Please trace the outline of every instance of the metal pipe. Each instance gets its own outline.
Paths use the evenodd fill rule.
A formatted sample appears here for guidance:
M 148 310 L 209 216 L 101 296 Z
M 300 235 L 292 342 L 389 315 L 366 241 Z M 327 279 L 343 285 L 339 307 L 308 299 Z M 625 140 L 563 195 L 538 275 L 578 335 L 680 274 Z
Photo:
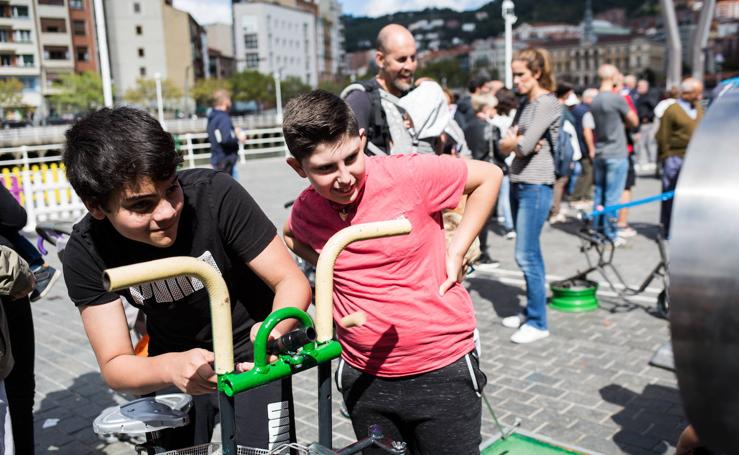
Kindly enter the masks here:
M 705 61 L 705 52 L 712 21 L 714 16 L 716 0 L 703 0 L 699 22 L 693 36 L 692 46 L 692 76 L 700 81 L 704 81 Z
M 673 0 L 661 0 L 665 32 L 667 39 L 667 61 L 666 82 L 667 88 L 675 87 L 679 85 L 681 80 L 682 66 L 682 49 Z
M 114 268 L 105 270 L 103 274 L 103 283 L 108 292 L 147 282 L 172 278 L 183 275 L 194 277 L 202 282 L 209 295 L 213 343 L 213 348 L 215 356 L 215 372 L 219 375 L 234 372 L 234 363 L 231 310 L 230 298 L 226 284 L 220 274 L 213 268 L 204 262 L 192 257 L 173 257 Z
M 94 9 L 97 32 L 97 43 L 98 49 L 104 100 L 104 105 L 109 108 L 113 108 L 112 87 L 109 55 L 108 51 L 107 36 L 103 0 L 94 0 Z
M 316 293 L 315 297 L 316 311 L 315 322 L 318 342 L 325 342 L 333 339 L 333 274 L 335 262 L 340 252 L 349 244 L 355 241 L 408 234 L 412 228 L 409 220 L 404 218 L 395 220 L 360 224 L 345 228 L 333 235 L 324 246 L 318 259 L 316 271 Z

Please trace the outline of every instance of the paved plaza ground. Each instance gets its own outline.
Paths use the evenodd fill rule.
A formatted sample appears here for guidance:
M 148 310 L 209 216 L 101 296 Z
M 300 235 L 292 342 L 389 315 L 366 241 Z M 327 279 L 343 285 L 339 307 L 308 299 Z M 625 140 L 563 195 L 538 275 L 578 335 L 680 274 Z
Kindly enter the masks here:
M 668 322 L 654 315 L 656 296 L 662 285 L 656 281 L 643 295 L 624 302 L 604 288 L 600 295 L 601 310 L 577 314 L 550 312 L 551 337 L 532 345 L 515 345 L 507 341 L 512 331 L 501 326 L 501 318 L 515 313 L 525 301 L 524 281 L 513 259 L 514 242 L 493 235 L 491 255 L 501 261 L 501 268 L 490 272 L 476 272 L 465 282 L 474 300 L 482 343 L 482 366 L 488 377 L 486 392 L 500 420 L 509 426 L 518 418 L 524 430 L 603 454 L 671 454 L 685 421 L 674 373 L 647 364 L 654 351 L 669 338 Z M 37 453 L 86 454 L 134 454 L 131 444 L 115 441 L 101 441 L 92 431 L 92 420 L 102 410 L 128 398 L 110 391 L 101 380 L 96 362 L 83 330 L 78 313 L 67 296 L 64 284 L 60 282 L 46 299 L 33 305 L 36 340 L 36 427 Z M 279 227 L 288 215 L 282 203 L 294 198 L 305 185 L 281 159 L 264 159 L 239 165 L 240 180 Z M 630 221 L 639 234 L 617 251 L 615 260 L 630 285 L 639 285 L 659 260 L 655 239 L 659 205 L 653 204 L 633 208 Z M 548 278 L 554 280 L 584 269 L 586 264 L 575 235 L 579 223 L 574 221 L 544 228 L 542 240 Z M 307 371 L 293 378 L 299 441 L 306 442 L 317 440 L 316 371 Z M 334 445 L 351 443 L 353 435 L 350 423 L 340 413 L 334 392 Z M 659 183 L 655 178 L 641 177 L 635 190 L 635 198 L 659 193 Z M 483 410 L 483 439 L 490 437 L 496 430 L 489 412 Z M 49 261 L 57 266 L 58 260 L 51 254 Z

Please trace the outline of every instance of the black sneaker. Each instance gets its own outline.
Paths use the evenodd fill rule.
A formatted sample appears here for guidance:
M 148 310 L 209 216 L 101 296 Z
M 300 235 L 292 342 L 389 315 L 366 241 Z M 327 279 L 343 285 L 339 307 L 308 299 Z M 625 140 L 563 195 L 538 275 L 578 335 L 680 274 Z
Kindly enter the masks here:
M 33 272 L 36 280 L 36 284 L 30 296 L 30 300 L 34 302 L 46 296 L 51 289 L 53 285 L 61 275 L 61 272 L 50 266 L 44 266 Z
M 490 257 L 487 253 L 482 253 L 478 261 L 478 265 L 489 269 L 494 268 L 496 268 L 500 266 L 500 262 Z

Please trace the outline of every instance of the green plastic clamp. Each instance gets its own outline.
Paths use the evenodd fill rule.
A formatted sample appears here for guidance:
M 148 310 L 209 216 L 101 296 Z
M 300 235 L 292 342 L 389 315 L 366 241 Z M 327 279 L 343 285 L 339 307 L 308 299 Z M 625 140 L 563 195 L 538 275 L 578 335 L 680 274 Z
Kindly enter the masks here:
M 228 373 L 218 376 L 218 389 L 230 397 L 240 393 L 311 368 L 321 363 L 329 361 L 340 356 L 341 352 L 341 345 L 336 341 L 307 343 L 297 355 L 279 355 L 277 360 L 271 364 L 267 363 L 267 346 L 269 334 L 277 324 L 286 319 L 298 319 L 302 327 L 314 327 L 313 322 L 309 315 L 300 309 L 292 307 L 286 307 L 271 313 L 265 320 L 258 331 L 254 343 L 254 368 L 246 372 L 240 373 Z

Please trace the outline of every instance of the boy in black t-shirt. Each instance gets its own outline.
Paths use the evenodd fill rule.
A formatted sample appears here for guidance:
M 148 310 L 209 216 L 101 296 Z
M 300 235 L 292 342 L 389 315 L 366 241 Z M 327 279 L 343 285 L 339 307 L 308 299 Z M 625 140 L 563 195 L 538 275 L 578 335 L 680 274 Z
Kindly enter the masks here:
M 181 277 L 134 286 L 117 294 L 105 290 L 100 279 L 103 269 L 174 256 L 192 256 L 204 261 L 220 272 L 228 286 L 231 299 L 236 370 L 244 371 L 253 359 L 252 340 L 260 323 L 271 311 L 288 305 L 306 309 L 310 301 L 310 286 L 293 261 L 276 230 L 243 187 L 224 173 L 203 169 L 175 171 L 182 159 L 174 148 L 173 140 L 150 115 L 133 108 L 103 109 L 78 122 L 66 134 L 66 147 L 63 158 L 68 179 L 90 212 L 74 228 L 64 254 L 64 274 L 70 297 L 80 311 L 83 323 L 106 383 L 114 389 L 144 394 L 175 388 L 195 396 L 190 425 L 171 434 L 166 449 L 181 448 L 210 441 L 217 408 L 216 377 L 211 365 L 214 360 L 208 295 L 199 279 Z M 241 445 L 264 448 L 296 439 L 289 378 L 236 396 L 236 441 Z M 146 313 L 149 338 L 149 357 L 134 356 L 120 295 Z M 290 330 L 293 321 L 283 321 L 271 334 L 276 337 Z

